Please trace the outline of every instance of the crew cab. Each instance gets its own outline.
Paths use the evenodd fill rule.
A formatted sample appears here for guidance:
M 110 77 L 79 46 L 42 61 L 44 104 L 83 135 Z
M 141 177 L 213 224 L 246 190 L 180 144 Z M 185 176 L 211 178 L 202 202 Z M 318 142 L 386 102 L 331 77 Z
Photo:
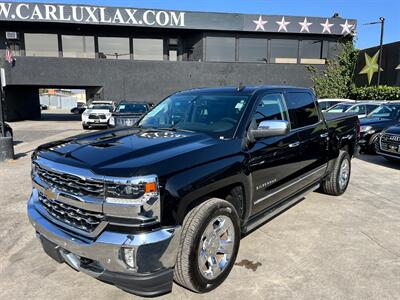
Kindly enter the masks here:
M 114 109 L 112 101 L 93 101 L 88 107 L 87 109 L 83 111 L 82 116 L 82 125 L 83 129 L 89 129 L 92 127 L 108 127 L 108 123 Z
M 400 162 L 400 122 L 399 124 L 388 128 L 382 131 L 377 139 L 375 145 L 377 155 L 378 154 L 390 161 Z
M 128 127 L 132 126 L 139 120 L 141 116 L 148 112 L 150 108 L 149 104 L 142 102 L 133 102 L 121 101 L 117 106 L 113 112 L 109 120 L 109 127 Z
M 329 195 L 342 195 L 346 190 L 350 180 L 351 159 L 355 152 L 359 133 L 358 119 L 355 115 L 322 114 L 312 91 L 306 88 L 263 86 L 195 89 L 176 93 L 168 97 L 143 116 L 135 127 L 114 129 L 73 137 L 41 146 L 34 151 L 32 158 L 32 173 L 33 189 L 28 204 L 28 216 L 47 254 L 60 263 L 65 262 L 73 268 L 132 293 L 144 296 L 157 296 L 171 291 L 173 280 L 192 291 L 203 293 L 212 290 L 222 283 L 231 271 L 237 255 L 241 237 L 301 200 L 305 194 L 318 189 Z

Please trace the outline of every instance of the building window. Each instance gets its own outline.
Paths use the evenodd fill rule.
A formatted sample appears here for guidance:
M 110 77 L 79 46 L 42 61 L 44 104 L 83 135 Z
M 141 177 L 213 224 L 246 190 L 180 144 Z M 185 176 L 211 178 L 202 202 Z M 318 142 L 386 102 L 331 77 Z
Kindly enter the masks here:
M 206 42 L 206 61 L 226 62 L 230 62 L 235 61 L 235 37 L 207 37 Z
M 321 40 L 302 40 L 300 43 L 300 63 L 305 64 L 325 64 L 326 60 L 323 56 L 323 41 Z
M 130 55 L 129 38 L 111 37 L 98 37 L 99 58 L 113 59 L 124 60 L 130 60 Z
M 295 64 L 297 63 L 298 51 L 298 40 L 282 39 L 273 39 L 270 41 L 271 61 L 273 63 L 284 63 Z
M 66 35 L 62 35 L 62 43 L 63 57 L 86 58 L 95 58 L 94 37 L 90 36 L 82 36 Z
M 163 60 L 163 39 L 152 39 L 134 38 L 133 41 L 133 55 L 135 60 Z
M 238 60 L 242 62 L 257 62 L 261 63 L 267 61 L 267 39 L 247 38 L 239 38 L 238 43 L 238 52 L 239 50 Z
M 52 34 L 30 33 L 24 33 L 25 47 L 25 52 L 26 56 L 52 57 L 59 57 L 58 37 L 56 34 Z

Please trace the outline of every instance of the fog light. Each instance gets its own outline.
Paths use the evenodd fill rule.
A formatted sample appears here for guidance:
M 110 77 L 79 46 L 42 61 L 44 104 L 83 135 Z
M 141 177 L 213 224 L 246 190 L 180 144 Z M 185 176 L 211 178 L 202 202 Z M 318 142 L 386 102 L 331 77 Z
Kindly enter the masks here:
M 135 249 L 133 248 L 123 248 L 123 257 L 124 261 L 130 268 L 134 268 L 136 267 L 135 256 Z

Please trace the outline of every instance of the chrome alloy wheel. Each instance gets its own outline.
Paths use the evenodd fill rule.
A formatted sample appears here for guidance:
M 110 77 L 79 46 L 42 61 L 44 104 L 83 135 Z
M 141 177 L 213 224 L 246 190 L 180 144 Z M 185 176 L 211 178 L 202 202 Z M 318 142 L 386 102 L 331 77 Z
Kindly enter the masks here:
M 348 182 L 350 173 L 350 168 L 349 161 L 346 159 L 344 159 L 341 164 L 339 174 L 339 185 L 342 190 L 345 188 Z
M 220 275 L 228 265 L 234 250 L 235 235 L 234 226 L 230 218 L 224 215 L 220 215 L 213 219 L 210 222 L 205 229 L 201 238 L 198 253 L 198 264 L 201 275 L 209 280 L 214 279 Z

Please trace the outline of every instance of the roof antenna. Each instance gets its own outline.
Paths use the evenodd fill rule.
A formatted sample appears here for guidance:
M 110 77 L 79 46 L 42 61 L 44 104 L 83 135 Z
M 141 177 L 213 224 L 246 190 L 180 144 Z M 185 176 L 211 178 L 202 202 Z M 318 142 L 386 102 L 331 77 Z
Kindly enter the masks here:
M 245 87 L 246 86 L 242 84 L 244 83 L 240 82 L 237 87 L 237 91 L 240 91 L 244 89 Z

